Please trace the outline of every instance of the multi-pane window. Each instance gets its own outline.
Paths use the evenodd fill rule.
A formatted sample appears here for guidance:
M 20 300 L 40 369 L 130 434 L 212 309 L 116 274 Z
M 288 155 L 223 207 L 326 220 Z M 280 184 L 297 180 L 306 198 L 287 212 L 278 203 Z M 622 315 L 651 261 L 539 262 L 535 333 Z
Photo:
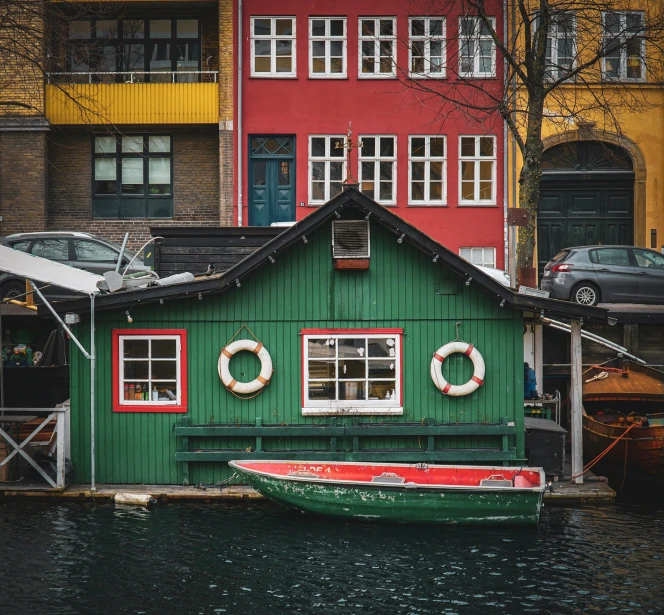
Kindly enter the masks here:
M 411 136 L 409 140 L 410 185 L 409 196 L 409 203 L 416 205 L 441 205 L 446 203 L 446 138 L 442 136 Z
M 462 17 L 459 21 L 459 76 L 464 77 L 494 77 L 496 73 L 495 46 L 487 24 L 480 17 Z M 495 18 L 489 18 L 490 25 L 495 31 Z
M 291 77 L 296 75 L 296 34 L 294 17 L 251 17 L 251 75 L 261 77 Z
M 73 73 L 90 73 L 78 76 L 74 75 L 72 80 L 79 82 L 101 82 L 105 83 L 122 82 L 198 82 L 201 77 L 201 40 L 199 19 L 186 19 L 168 18 L 164 19 L 130 19 L 73 21 L 69 23 L 68 50 L 69 70 Z
M 310 77 L 346 77 L 346 18 L 310 18 Z
M 494 136 L 460 136 L 460 191 L 459 200 L 460 204 L 496 204 L 496 148 Z
M 496 268 L 496 249 L 493 247 L 462 247 L 459 252 L 461 257 L 475 265 L 493 268 Z
M 394 204 L 396 199 L 396 136 L 360 136 L 362 146 L 359 150 L 359 179 L 361 191 L 369 197 L 383 204 Z
M 127 135 L 117 136 L 99 135 L 93 137 L 93 216 L 99 218 L 169 218 L 173 216 L 172 152 L 171 135 Z
M 603 16 L 605 56 L 603 60 L 603 74 L 605 79 L 614 80 L 633 80 L 637 81 L 645 79 L 645 65 L 644 12 L 603 12 Z
M 337 136 L 310 136 L 309 145 L 309 202 L 313 204 L 323 204 L 341 192 L 343 188 L 342 183 L 346 176 L 345 137 L 340 135 Z
M 113 392 L 113 411 L 147 411 L 186 412 L 186 332 L 182 330 L 167 331 L 129 330 L 114 330 L 113 335 L 113 344 L 112 348 L 114 365 Z
M 359 18 L 359 44 L 360 48 L 359 59 L 359 77 L 392 77 L 396 75 L 396 18 Z
M 546 45 L 546 75 L 548 79 L 555 80 L 562 78 L 575 68 L 576 46 L 576 19 L 574 14 L 569 12 L 552 15 Z
M 415 77 L 428 77 L 445 78 L 445 19 L 441 17 L 418 17 L 409 19 L 410 31 L 410 76 Z
M 401 332 L 365 331 L 337 333 L 333 330 L 317 332 L 305 330 L 303 334 L 304 342 L 304 414 L 341 413 L 363 414 L 386 413 L 402 414 L 401 393 Z

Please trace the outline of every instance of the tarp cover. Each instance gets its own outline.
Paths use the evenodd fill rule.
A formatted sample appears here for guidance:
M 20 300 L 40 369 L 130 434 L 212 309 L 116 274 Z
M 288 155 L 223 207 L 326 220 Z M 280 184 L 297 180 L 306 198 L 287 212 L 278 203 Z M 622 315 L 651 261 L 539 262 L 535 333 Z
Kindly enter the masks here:
M 103 277 L 80 269 L 28 254 L 24 252 L 0 245 L 0 270 L 18 276 L 30 279 L 37 282 L 55 285 L 74 291 L 88 294 L 99 293 L 96 283 L 104 280 Z

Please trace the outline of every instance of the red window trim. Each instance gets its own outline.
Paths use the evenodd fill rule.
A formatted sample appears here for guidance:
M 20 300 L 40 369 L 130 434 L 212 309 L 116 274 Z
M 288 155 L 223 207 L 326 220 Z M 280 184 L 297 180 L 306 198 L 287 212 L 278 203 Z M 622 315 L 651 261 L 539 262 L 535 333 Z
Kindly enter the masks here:
M 321 334 L 324 335 L 350 335 L 355 334 L 364 335 L 368 334 L 393 335 L 400 335 L 400 345 L 399 343 L 400 353 L 399 359 L 400 363 L 400 393 L 398 402 L 399 406 L 403 408 L 404 388 L 403 349 L 403 328 L 359 328 L 355 329 L 343 328 L 309 328 L 300 330 L 301 340 L 301 367 L 300 371 L 301 381 L 301 407 L 306 408 L 305 387 L 305 376 L 304 378 L 306 352 L 305 347 L 305 336 Z
M 187 404 L 187 329 L 113 329 L 112 334 L 112 406 L 113 412 L 173 413 L 188 413 Z M 180 373 L 181 403 L 177 405 L 142 405 L 120 404 L 119 391 L 119 370 L 120 366 L 119 347 L 119 336 L 133 336 L 141 335 L 150 336 L 175 335 L 180 337 Z

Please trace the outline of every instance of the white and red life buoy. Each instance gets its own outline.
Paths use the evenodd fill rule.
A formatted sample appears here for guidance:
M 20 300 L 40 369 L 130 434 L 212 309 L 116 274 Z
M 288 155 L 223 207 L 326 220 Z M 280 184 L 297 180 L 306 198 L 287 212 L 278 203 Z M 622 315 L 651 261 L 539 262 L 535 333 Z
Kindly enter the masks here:
M 226 388 L 236 393 L 243 394 L 249 394 L 257 392 L 269 383 L 273 371 L 271 357 L 261 342 L 247 339 L 243 339 L 231 343 L 222 349 L 220 355 L 218 363 L 218 371 L 220 379 Z M 230 372 L 229 366 L 231 358 L 239 351 L 250 351 L 257 355 L 261 363 L 261 369 L 257 378 L 250 382 L 240 382 L 235 379 Z
M 444 345 L 435 352 L 432 359 L 430 368 L 432 381 L 444 394 L 452 396 L 465 396 L 475 391 L 484 383 L 485 369 L 485 363 L 479 351 L 471 344 L 459 341 L 455 341 Z M 474 367 L 474 373 L 470 380 L 462 385 L 452 385 L 445 380 L 442 373 L 442 363 L 448 356 L 455 353 L 462 353 L 467 355 L 473 363 Z

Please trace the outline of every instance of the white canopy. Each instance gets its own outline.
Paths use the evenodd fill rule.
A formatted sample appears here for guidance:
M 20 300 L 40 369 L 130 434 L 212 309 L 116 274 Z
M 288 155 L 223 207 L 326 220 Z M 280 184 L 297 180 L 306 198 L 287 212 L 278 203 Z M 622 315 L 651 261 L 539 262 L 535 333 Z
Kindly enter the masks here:
M 88 294 L 94 293 L 98 294 L 97 282 L 105 280 L 102 276 L 36 256 L 5 246 L 0 245 L 0 270 L 18 276 L 30 279 L 34 281 L 59 286 L 77 292 Z

